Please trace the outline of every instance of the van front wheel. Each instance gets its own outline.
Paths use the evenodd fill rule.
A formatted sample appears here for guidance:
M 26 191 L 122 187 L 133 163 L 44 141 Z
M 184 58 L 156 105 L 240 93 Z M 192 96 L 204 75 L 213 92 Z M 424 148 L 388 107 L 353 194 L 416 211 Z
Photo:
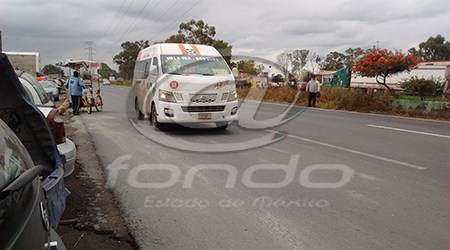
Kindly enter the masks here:
M 152 105 L 151 112 L 151 114 L 150 119 L 151 123 L 155 130 L 159 130 L 161 131 L 165 130 L 165 124 L 158 122 L 157 113 L 156 114 L 156 109 L 155 105 Z

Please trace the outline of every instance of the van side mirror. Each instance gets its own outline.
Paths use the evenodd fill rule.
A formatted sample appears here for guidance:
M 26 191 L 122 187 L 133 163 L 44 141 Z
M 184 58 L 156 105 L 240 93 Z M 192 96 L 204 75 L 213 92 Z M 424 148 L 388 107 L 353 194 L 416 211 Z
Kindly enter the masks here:
M 151 64 L 149 73 L 152 75 L 158 75 L 158 67 L 156 65 L 152 65 Z

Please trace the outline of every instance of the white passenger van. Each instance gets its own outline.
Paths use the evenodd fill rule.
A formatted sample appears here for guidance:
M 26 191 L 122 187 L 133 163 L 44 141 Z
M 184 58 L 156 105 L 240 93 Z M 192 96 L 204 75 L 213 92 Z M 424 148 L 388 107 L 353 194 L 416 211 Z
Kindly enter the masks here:
M 175 44 L 167 43 L 153 45 L 139 52 L 136 62 L 133 79 L 133 85 L 136 89 L 135 108 L 139 119 L 149 118 L 151 123 L 156 129 L 163 130 L 165 124 L 172 123 L 182 124 L 199 123 L 215 123 L 218 129 L 226 129 L 230 122 L 238 120 L 238 105 L 235 81 L 230 69 L 220 53 L 213 47 L 204 45 L 182 44 Z

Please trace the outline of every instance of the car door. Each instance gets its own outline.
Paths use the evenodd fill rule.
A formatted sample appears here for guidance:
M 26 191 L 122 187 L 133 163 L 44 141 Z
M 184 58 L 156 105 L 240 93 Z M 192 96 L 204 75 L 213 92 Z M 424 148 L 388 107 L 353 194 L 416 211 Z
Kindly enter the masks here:
M 27 151 L 20 141 L 4 122 L 0 118 L 0 230 L 3 234 L 0 238 L 0 249 L 44 249 L 44 244 L 48 242 L 48 238 L 50 234 L 47 207 L 42 187 L 39 180 L 39 173 L 42 168 L 35 167 L 31 158 Z

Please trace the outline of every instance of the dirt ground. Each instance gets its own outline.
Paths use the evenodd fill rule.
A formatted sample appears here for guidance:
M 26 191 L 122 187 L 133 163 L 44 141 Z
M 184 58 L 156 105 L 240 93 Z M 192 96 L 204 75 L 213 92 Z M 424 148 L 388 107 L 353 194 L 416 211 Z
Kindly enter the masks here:
M 71 139 L 77 146 L 77 156 L 74 172 L 69 176 L 65 178 L 65 184 L 71 193 L 67 200 L 65 212 L 59 225 L 57 231 L 68 249 L 81 249 L 85 250 L 94 249 L 137 249 L 136 245 L 132 237 L 129 233 L 121 216 L 120 209 L 111 192 L 107 187 L 103 170 L 90 135 L 85 126 L 81 120 L 80 116 L 62 115 L 65 122 L 66 134 L 67 138 Z M 81 115 L 88 115 L 86 112 Z M 64 98 L 59 102 L 63 102 Z

